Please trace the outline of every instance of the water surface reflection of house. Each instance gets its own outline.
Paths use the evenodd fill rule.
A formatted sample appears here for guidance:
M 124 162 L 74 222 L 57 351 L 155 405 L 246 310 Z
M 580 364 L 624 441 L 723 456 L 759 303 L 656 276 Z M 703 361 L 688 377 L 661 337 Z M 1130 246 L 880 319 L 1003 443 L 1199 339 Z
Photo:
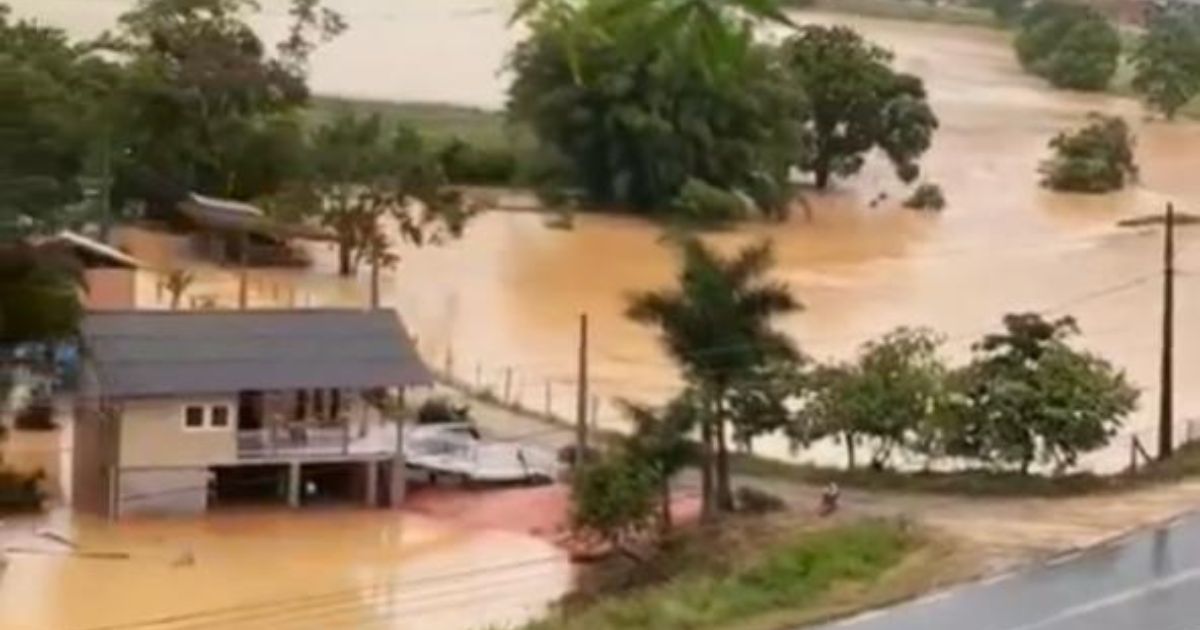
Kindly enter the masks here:
M 74 426 L 74 495 L 77 508 L 111 517 L 147 513 L 200 513 L 211 507 L 244 501 L 275 501 L 292 505 L 335 500 L 377 505 L 400 500 L 404 473 L 393 475 L 398 443 L 394 426 L 379 409 L 378 396 L 433 384 L 431 377 L 395 313 L 389 310 L 252 310 L 248 311 L 126 311 L 89 314 L 82 325 L 85 358 Z

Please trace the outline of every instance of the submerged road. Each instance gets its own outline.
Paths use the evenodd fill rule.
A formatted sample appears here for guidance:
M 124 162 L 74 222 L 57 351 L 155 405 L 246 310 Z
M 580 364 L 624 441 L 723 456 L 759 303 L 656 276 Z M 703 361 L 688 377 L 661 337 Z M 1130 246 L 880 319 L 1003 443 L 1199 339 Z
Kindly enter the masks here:
M 1200 515 L 1193 515 L 1163 528 L 1139 534 L 1114 545 L 1059 559 L 1049 564 L 954 589 L 906 604 L 822 626 L 820 630 L 1200 630 Z

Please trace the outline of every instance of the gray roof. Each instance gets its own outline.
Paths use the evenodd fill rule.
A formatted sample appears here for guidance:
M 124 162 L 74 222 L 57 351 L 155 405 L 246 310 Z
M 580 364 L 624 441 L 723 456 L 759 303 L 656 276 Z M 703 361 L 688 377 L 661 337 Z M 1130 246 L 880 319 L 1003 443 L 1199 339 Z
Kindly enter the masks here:
M 360 388 L 431 385 L 432 377 L 421 360 L 397 315 L 391 310 L 306 310 L 184 311 L 125 311 L 88 313 L 82 325 L 84 343 L 98 375 L 103 394 L 116 397 L 134 397 L 310 388 Z

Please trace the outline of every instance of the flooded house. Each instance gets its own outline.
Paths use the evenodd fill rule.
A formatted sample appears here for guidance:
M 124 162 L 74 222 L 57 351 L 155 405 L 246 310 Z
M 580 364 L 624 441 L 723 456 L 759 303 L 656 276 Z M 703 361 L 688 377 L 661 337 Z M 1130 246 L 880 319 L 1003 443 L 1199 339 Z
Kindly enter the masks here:
M 114 518 L 136 514 L 197 514 L 218 506 L 250 501 L 294 505 L 335 501 L 375 506 L 398 503 L 403 494 L 405 468 L 398 458 L 399 438 L 381 400 L 399 398 L 406 389 L 432 386 L 432 378 L 397 315 L 391 310 L 314 309 L 308 310 L 192 311 L 132 311 L 90 312 L 82 324 L 83 360 L 74 426 L 73 482 L 76 508 Z

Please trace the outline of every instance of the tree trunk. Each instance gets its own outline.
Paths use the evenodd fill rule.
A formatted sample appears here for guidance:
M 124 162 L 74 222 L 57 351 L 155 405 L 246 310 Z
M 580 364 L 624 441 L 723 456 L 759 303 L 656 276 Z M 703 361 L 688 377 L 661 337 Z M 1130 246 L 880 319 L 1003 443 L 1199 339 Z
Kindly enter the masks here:
M 716 470 L 716 494 L 718 509 L 723 512 L 734 512 L 734 504 L 731 486 L 725 425 L 723 417 L 718 415 L 717 424 L 717 433 L 716 437 L 717 445 Z
M 711 522 L 716 516 L 713 487 L 712 426 L 711 420 L 705 419 L 701 424 L 701 454 L 700 461 L 702 489 L 701 519 L 706 522 Z
M 352 247 L 344 240 L 340 240 L 338 243 L 339 274 L 343 277 L 349 277 L 352 272 L 352 266 L 351 262 L 352 256 Z
M 854 470 L 856 466 L 854 435 L 847 433 L 845 436 L 847 455 L 847 470 Z
M 832 168 L 832 160 L 829 154 L 822 149 L 818 148 L 818 154 L 813 164 L 814 170 L 815 184 L 818 190 L 826 190 L 830 181 L 830 177 Z
M 660 481 L 661 521 L 662 529 L 664 533 L 669 532 L 673 526 L 671 499 L 670 476 L 663 474 Z

